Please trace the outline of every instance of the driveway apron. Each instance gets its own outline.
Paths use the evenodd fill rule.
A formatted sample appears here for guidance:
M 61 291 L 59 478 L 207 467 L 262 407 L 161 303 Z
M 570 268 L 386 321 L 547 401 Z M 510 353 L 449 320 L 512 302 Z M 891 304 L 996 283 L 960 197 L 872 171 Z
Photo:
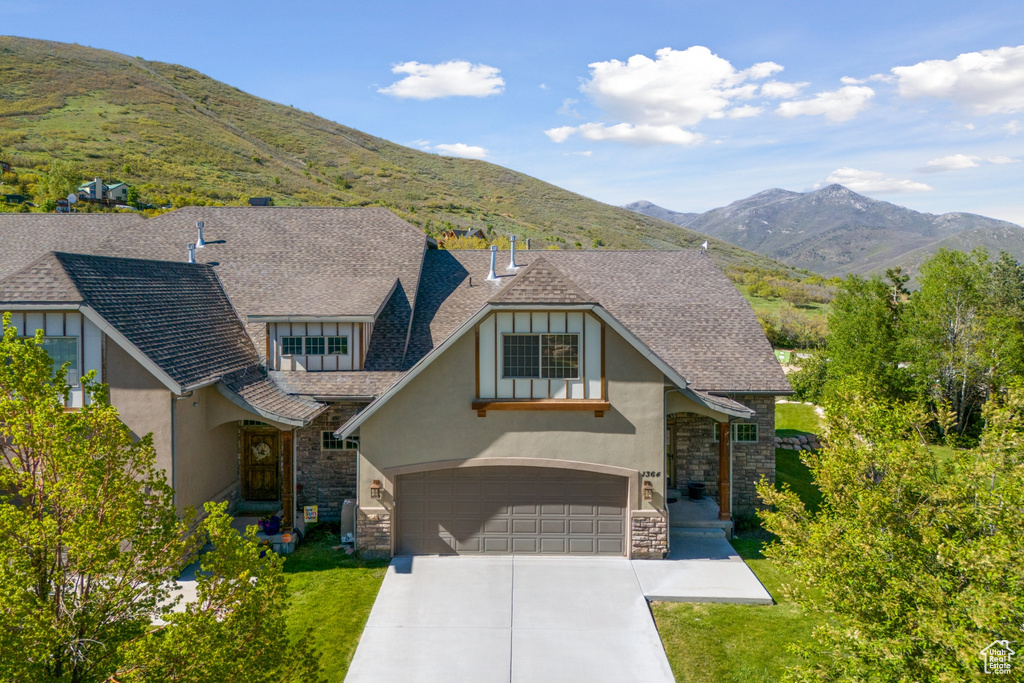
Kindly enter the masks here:
M 652 616 L 629 560 L 509 556 L 491 558 L 395 557 L 386 575 L 345 681 L 352 683 L 387 680 L 416 681 L 529 682 L 546 681 L 598 683 L 632 681 L 670 682 L 674 680 Z

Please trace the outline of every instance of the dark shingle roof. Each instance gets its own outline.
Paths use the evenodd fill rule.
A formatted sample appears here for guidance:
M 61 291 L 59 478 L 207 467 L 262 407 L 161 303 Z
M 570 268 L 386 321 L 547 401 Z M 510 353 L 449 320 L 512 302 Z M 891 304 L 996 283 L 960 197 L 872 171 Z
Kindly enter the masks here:
M 601 305 L 697 390 L 721 393 L 752 391 L 787 392 L 791 389 L 752 310 L 740 293 L 708 257 L 696 251 L 637 252 L 617 251 L 518 251 L 516 261 L 527 266 L 541 257 Z M 490 300 L 499 301 L 516 277 L 501 275 L 497 282 L 487 282 L 489 251 L 428 251 L 414 323 L 407 367 L 442 342 Z
M 595 303 L 595 299 L 574 284 L 542 257 L 538 257 L 531 264 L 520 270 L 510 283 L 491 299 L 491 303 L 502 304 L 574 304 Z

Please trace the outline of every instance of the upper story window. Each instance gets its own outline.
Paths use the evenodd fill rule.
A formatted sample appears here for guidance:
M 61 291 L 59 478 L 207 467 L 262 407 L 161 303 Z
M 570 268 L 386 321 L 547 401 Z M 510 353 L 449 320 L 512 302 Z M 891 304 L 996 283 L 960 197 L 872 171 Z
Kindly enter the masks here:
M 79 341 L 77 337 L 48 337 L 43 338 L 41 346 L 49 355 L 53 361 L 53 368 L 54 372 L 65 363 L 69 363 L 67 374 L 67 383 L 71 386 L 78 386 L 80 382 L 79 353 Z
M 310 336 L 304 337 L 294 336 L 281 337 L 281 355 L 348 355 L 348 336 Z
M 579 379 L 579 334 L 543 334 L 502 334 L 502 377 L 506 379 Z

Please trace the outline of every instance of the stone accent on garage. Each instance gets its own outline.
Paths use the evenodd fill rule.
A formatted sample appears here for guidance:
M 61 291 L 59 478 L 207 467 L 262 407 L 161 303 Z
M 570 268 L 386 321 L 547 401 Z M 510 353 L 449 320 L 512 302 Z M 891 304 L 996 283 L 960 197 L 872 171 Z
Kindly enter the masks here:
M 357 449 L 324 449 L 322 434 L 326 431 L 333 432 L 339 428 L 351 417 L 364 407 L 364 403 L 334 403 L 309 425 L 295 430 L 296 488 L 296 504 L 299 511 L 306 505 L 319 505 L 318 514 L 321 521 L 340 520 L 343 500 L 356 498 L 357 485 L 356 470 Z
M 631 520 L 631 559 L 663 559 L 668 551 L 668 517 L 666 512 L 634 511 Z
M 755 410 L 754 422 L 758 423 L 758 443 L 733 443 L 733 493 L 734 515 L 748 515 L 761 506 L 755 488 L 762 476 L 773 483 L 775 478 L 775 452 L 774 448 L 775 426 L 774 395 L 743 395 L 729 395 L 729 397 Z M 714 439 L 714 422 L 711 418 L 691 413 L 678 413 L 672 417 L 675 423 L 674 432 L 676 451 L 676 483 L 683 491 L 688 481 L 705 482 L 705 494 L 715 500 L 718 495 L 718 443 Z
M 357 508 L 356 519 L 356 548 L 366 557 L 391 557 L 391 541 L 392 521 L 390 512 L 379 509 L 369 509 Z

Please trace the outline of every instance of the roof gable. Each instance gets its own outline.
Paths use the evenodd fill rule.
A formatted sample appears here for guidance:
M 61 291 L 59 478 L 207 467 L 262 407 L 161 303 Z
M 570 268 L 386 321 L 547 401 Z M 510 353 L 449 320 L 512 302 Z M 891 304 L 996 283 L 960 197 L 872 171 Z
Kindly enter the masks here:
M 490 300 L 493 304 L 582 304 L 595 303 L 596 300 L 567 278 L 543 257 L 539 257 L 529 265 L 521 270 L 506 287 Z
M 12 274 L 0 281 L 0 301 L 7 303 L 25 304 L 40 303 L 79 303 L 83 301 L 83 296 L 68 274 L 55 254 L 51 252 L 19 271 Z

